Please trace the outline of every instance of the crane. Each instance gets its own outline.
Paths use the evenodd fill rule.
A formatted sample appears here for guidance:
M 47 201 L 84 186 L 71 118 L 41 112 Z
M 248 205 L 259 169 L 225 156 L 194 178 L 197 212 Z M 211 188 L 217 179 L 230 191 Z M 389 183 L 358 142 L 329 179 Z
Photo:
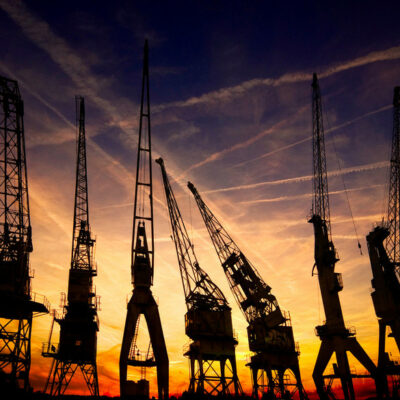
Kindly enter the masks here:
M 389 336 L 394 338 L 399 351 L 400 349 L 400 286 L 399 277 L 400 255 L 399 251 L 400 241 L 400 214 L 400 97 L 400 87 L 395 87 L 393 102 L 393 125 L 392 144 L 390 164 L 389 195 L 387 222 L 375 227 L 367 236 L 367 241 L 372 272 L 373 276 L 372 283 L 373 291 L 371 295 L 379 325 L 379 339 L 378 368 L 385 381 L 385 391 L 388 396 L 388 377 L 392 377 L 392 397 L 397 398 L 400 393 L 400 366 L 391 359 L 386 351 L 387 328 L 390 327 L 391 332 Z
M 19 389 L 26 391 L 30 390 L 29 377 L 31 361 L 31 347 L 32 317 L 48 313 L 50 306 L 46 298 L 32 292 L 31 281 L 32 276 L 29 260 L 30 254 L 33 250 L 28 190 L 27 169 L 25 149 L 24 118 L 24 105 L 19 89 L 17 81 L 0 76 L 0 385 L 5 396 Z
M 193 184 L 189 181 L 188 186 L 194 196 L 210 237 L 236 300 L 246 319 L 248 324 L 247 330 L 250 350 L 255 353 L 248 364 L 252 372 L 253 394 L 256 398 L 266 390 L 269 396 L 275 399 L 292 398 L 297 390 L 301 400 L 308 398 L 302 385 L 298 359 L 299 352 L 295 342 L 289 314 L 280 309 L 276 298 L 271 292 L 271 287 L 266 284 L 256 269 L 241 251 L 229 234 L 204 202 Z M 295 383 L 291 382 L 285 372 L 291 370 L 295 378 Z
M 94 260 L 94 249 L 95 241 L 92 237 L 89 220 L 88 186 L 86 152 L 85 109 L 84 97 L 76 96 L 77 158 L 72 244 L 71 259 L 71 264 L 69 272 L 68 295 L 62 297 L 63 307 L 62 313 L 59 317 L 55 311 L 53 315 L 53 319 L 48 342 L 43 344 L 42 351 L 42 356 L 54 358 L 45 387 L 44 392 L 48 391 L 51 396 L 60 396 L 66 391 L 78 368 L 80 369 L 91 395 L 95 397 L 99 396 L 99 390 L 97 368 L 97 333 L 99 329 L 98 311 L 99 299 L 96 295 L 92 279 L 97 275 L 97 266 Z M 59 344 L 51 343 L 54 322 L 58 323 L 60 327 Z
M 187 336 L 192 340 L 185 354 L 190 359 L 190 376 L 189 393 L 194 393 L 202 395 L 217 395 L 242 394 L 241 388 L 237 374 L 235 351 L 235 347 L 238 343 L 233 334 L 231 310 L 224 295 L 200 266 L 195 255 L 194 248 L 190 240 L 167 175 L 163 159 L 159 158 L 155 161 L 160 165 L 161 169 L 171 225 L 183 287 L 187 309 L 185 317 L 185 328 Z M 213 363 L 220 363 L 219 368 Z
M 355 396 L 352 378 L 363 378 L 367 375 L 359 375 L 351 373 L 347 353 L 351 352 L 366 369 L 375 380 L 378 394 L 381 394 L 382 387 L 376 367 L 355 337 L 355 328 L 346 328 L 342 312 L 339 293 L 343 288 L 342 274 L 335 272 L 335 265 L 339 259 L 331 237 L 331 229 L 328 184 L 323 121 L 321 95 L 317 76 L 314 72 L 312 86 L 312 115 L 313 137 L 312 141 L 313 151 L 313 180 L 312 215 L 308 222 L 313 224 L 315 244 L 315 250 L 314 254 L 315 262 L 312 271 L 313 276 L 316 268 L 326 319 L 322 325 L 316 327 L 316 334 L 322 340 L 313 373 L 313 377 L 320 399 L 328 399 L 334 395 L 330 390 L 331 385 L 325 386 L 324 378 L 340 379 L 345 400 L 354 400 Z M 333 374 L 324 377 L 324 372 L 333 353 L 336 354 L 337 363 L 333 365 Z
M 153 284 L 154 268 L 154 242 L 152 168 L 149 81 L 148 43 L 146 39 L 144 47 L 143 69 L 142 82 L 137 162 L 134 202 L 133 231 L 131 254 L 131 270 L 133 289 L 132 296 L 127 306 L 127 313 L 119 361 L 120 381 L 120 396 L 134 396 L 149 397 L 149 381 L 145 379 L 146 368 L 156 367 L 157 371 L 158 395 L 159 400 L 165 400 L 169 398 L 169 362 L 158 307 L 151 290 Z M 149 347 L 143 352 L 137 348 L 137 341 L 139 326 L 139 319 L 141 315 L 145 317 L 150 338 Z M 128 379 L 128 366 L 141 368 L 141 379 L 136 382 Z

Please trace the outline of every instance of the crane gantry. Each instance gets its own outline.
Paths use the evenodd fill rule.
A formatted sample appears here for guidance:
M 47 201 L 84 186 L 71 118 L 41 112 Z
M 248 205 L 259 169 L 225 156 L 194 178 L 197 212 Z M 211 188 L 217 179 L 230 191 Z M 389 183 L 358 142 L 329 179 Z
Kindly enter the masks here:
M 190 381 L 188 393 L 203 395 L 238 395 L 242 393 L 237 373 L 235 351 L 235 347 L 238 343 L 233 334 L 231 310 L 225 297 L 221 291 L 199 264 L 179 209 L 167 175 L 163 160 L 160 158 L 155 161 L 160 165 L 161 169 L 171 225 L 183 287 L 187 309 L 185 317 L 185 327 L 186 335 L 192 340 L 185 354 L 190 359 Z
M 97 275 L 97 266 L 94 260 L 94 249 L 95 241 L 92 237 L 89 221 L 88 187 L 86 153 L 85 112 L 84 98 L 76 95 L 77 157 L 72 246 L 67 299 L 63 298 L 66 302 L 63 306 L 62 315 L 58 316 L 54 310 L 53 319 L 48 342 L 43 344 L 42 353 L 43 357 L 52 357 L 53 361 L 46 384 L 44 392 L 49 391 L 50 396 L 59 396 L 65 393 L 78 367 L 82 373 L 88 388 L 92 396 L 99 396 L 99 390 L 97 368 L 97 333 L 99 329 L 98 311 L 99 299 L 96 295 L 92 279 Z M 60 325 L 59 344 L 51 343 L 54 321 Z
M 319 397 L 323 400 L 332 397 L 331 386 L 333 379 L 338 378 L 340 379 L 345 400 L 354 400 L 355 396 L 352 378 L 363 378 L 367 376 L 351 373 L 347 353 L 351 352 L 354 356 L 368 371 L 371 377 L 375 380 L 378 394 L 381 394 L 382 386 L 376 367 L 372 361 L 356 339 L 354 329 L 346 328 L 342 312 L 339 293 L 343 288 L 342 277 L 340 273 L 335 272 L 335 265 L 339 259 L 331 237 L 330 211 L 326 159 L 321 96 L 317 75 L 314 73 L 312 85 L 312 118 L 313 134 L 312 138 L 313 154 L 313 180 L 312 215 L 308 222 L 313 223 L 315 244 L 315 262 L 312 273 L 317 269 L 317 273 L 326 319 L 322 325 L 316 327 L 316 334 L 322 340 L 313 373 L 313 377 Z M 334 352 L 338 363 L 333 364 L 334 373 L 328 376 L 323 375 L 329 361 Z M 330 378 L 330 383 L 326 386 L 323 378 Z
M 251 358 L 249 365 L 252 373 L 253 389 L 253 396 L 263 395 L 265 391 L 274 399 L 292 398 L 297 390 L 300 398 L 305 400 L 307 396 L 302 385 L 298 358 L 299 352 L 295 342 L 289 314 L 281 310 L 275 297 L 271 292 L 271 287 L 266 284 L 256 269 L 245 256 L 231 237 L 204 202 L 193 184 L 189 182 L 188 186 L 194 196 L 212 242 L 214 246 L 234 296 L 248 323 L 247 330 L 250 350 L 255 353 Z M 287 379 L 286 371 L 291 370 L 295 378 L 295 383 Z
M 127 306 L 127 313 L 119 362 L 120 372 L 120 396 L 134 396 L 149 397 L 149 381 L 145 379 L 146 368 L 156 367 L 157 371 L 158 395 L 158 400 L 167 400 L 169 396 L 169 362 L 157 303 L 154 298 L 151 289 L 154 273 L 154 244 L 152 172 L 149 77 L 148 43 L 146 39 L 144 47 L 143 72 L 142 83 L 136 177 L 134 203 L 133 228 L 131 255 L 131 269 L 133 289 L 132 296 Z M 146 350 L 142 351 L 138 348 L 137 341 L 141 314 L 145 317 L 150 338 L 150 342 Z M 141 368 L 141 379 L 136 382 L 128 379 L 128 366 Z
M 386 349 L 387 327 L 392 331 L 389 336 L 394 338 L 398 350 L 400 350 L 400 284 L 399 279 L 400 257 L 400 131 L 400 87 L 395 87 L 393 102 L 393 128 L 390 167 L 388 209 L 386 223 L 376 226 L 367 236 L 367 241 L 372 272 L 373 276 L 372 283 L 373 291 L 371 295 L 379 325 L 379 339 L 378 368 L 385 380 L 386 395 L 388 395 L 388 377 L 392 378 L 392 397 L 397 398 L 400 391 L 400 366 L 391 359 Z
M 46 299 L 32 292 L 31 283 L 32 276 L 29 261 L 30 254 L 33 250 L 28 188 L 24 126 L 24 107 L 17 81 L 0 76 L 0 386 L 5 396 L 18 389 L 26 391 L 30 390 L 29 375 L 31 363 L 31 347 L 32 317 L 41 314 L 49 313 L 49 305 Z

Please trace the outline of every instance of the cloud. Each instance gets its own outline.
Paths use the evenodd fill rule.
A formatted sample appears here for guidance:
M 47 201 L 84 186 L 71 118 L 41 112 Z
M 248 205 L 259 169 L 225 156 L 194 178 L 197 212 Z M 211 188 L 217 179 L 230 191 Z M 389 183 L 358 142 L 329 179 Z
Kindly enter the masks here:
M 235 186 L 205 191 L 206 194 L 224 192 L 236 190 L 246 190 L 266 186 L 279 185 L 284 184 L 297 183 L 309 181 L 314 177 L 312 175 L 304 176 L 282 179 L 271 181 L 267 181 L 244 185 Z M 353 167 L 345 168 L 338 170 L 328 172 L 328 176 L 339 176 L 347 174 L 367 171 L 381 168 L 385 168 L 389 166 L 389 161 L 382 161 L 380 162 L 372 163 Z
M 250 90 L 260 87 L 274 87 L 286 84 L 305 82 L 311 80 L 312 76 L 311 72 L 298 71 L 298 72 L 287 73 L 277 78 L 268 78 L 254 79 L 243 82 L 238 85 L 233 86 L 206 93 L 200 96 L 190 98 L 186 100 L 173 102 L 162 104 L 154 108 L 153 111 L 158 112 L 172 107 L 181 108 L 216 102 L 230 101 L 239 96 L 241 96 Z M 319 78 L 325 78 L 330 76 L 347 70 L 382 61 L 400 59 L 400 46 L 395 46 L 387 49 L 371 52 L 363 56 L 328 67 L 319 73 Z
M 232 167 L 240 167 L 254 161 L 260 160 L 285 150 L 292 148 L 309 141 L 312 139 L 312 136 L 308 136 L 308 137 L 284 146 L 278 148 L 274 150 L 270 151 L 252 159 L 246 160 L 235 165 Z M 374 115 L 392 108 L 392 105 L 387 105 L 377 109 L 364 114 L 338 125 L 331 128 L 325 130 L 325 135 L 336 131 L 351 125 L 361 120 L 370 116 Z
M 247 147 L 252 144 L 264 137 L 271 134 L 276 133 L 277 130 L 285 126 L 289 122 L 287 121 L 293 122 L 300 115 L 305 111 L 307 107 L 302 107 L 297 111 L 295 115 L 287 119 L 282 120 L 272 126 L 253 136 L 249 138 L 242 142 L 237 143 L 232 146 L 216 152 L 212 154 L 203 160 L 189 167 L 186 171 L 187 172 L 198 168 L 222 158 L 227 154 L 240 149 Z
M 268 203 L 286 201 L 307 198 L 311 198 L 313 193 L 307 193 L 305 194 L 296 195 L 288 196 L 282 196 L 273 198 L 261 199 L 245 201 L 241 201 L 240 203 L 245 204 L 253 204 Z M 380 184 L 377 185 L 373 185 L 356 188 L 349 189 L 345 190 L 331 191 L 330 190 L 329 195 L 335 195 L 344 193 L 348 192 L 352 192 L 366 190 L 379 188 L 385 185 Z

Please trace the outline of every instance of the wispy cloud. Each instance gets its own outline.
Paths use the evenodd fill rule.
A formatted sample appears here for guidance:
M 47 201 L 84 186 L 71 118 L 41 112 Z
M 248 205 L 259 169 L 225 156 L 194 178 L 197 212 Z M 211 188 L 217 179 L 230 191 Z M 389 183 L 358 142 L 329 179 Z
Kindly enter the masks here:
M 252 200 L 246 201 L 242 201 L 239 203 L 246 204 L 250 204 L 271 203 L 276 202 L 296 200 L 300 199 L 311 198 L 313 194 L 309 193 L 296 195 L 288 196 L 281 196 L 273 198 L 261 199 Z M 349 189 L 345 190 L 330 191 L 328 195 L 333 195 L 342 194 L 346 192 L 353 192 L 374 189 L 379 188 L 385 185 L 381 184 L 373 185 L 356 188 Z
M 267 181 L 244 185 L 241 185 L 217 189 L 209 190 L 203 193 L 211 194 L 209 193 L 217 193 L 230 191 L 237 190 L 244 190 L 253 189 L 265 186 L 269 186 L 285 184 L 296 183 L 304 182 L 309 181 L 313 178 L 312 175 L 303 176 L 271 181 Z M 328 176 L 338 176 L 347 174 L 360 172 L 382 168 L 388 167 L 389 163 L 388 161 L 380 161 L 382 162 L 371 163 L 353 167 L 345 168 L 338 170 L 328 172 Z
M 284 84 L 288 84 L 304 82 L 310 80 L 312 76 L 312 72 L 306 71 L 299 71 L 297 72 L 287 73 L 277 78 L 265 78 L 248 80 L 237 85 L 206 93 L 200 96 L 194 97 L 181 101 L 177 101 L 159 105 L 153 111 L 161 111 L 172 107 L 181 108 L 216 102 L 230 101 L 235 98 L 244 94 L 250 90 L 260 87 L 273 87 L 280 86 Z M 371 52 L 364 56 L 330 66 L 326 68 L 319 73 L 319 78 L 324 78 L 348 70 L 377 62 L 400 59 L 400 46 L 396 46 L 387 49 Z
M 103 110 L 110 120 L 110 124 L 119 126 L 119 110 L 117 106 L 106 98 L 101 95 L 101 91 L 106 89 L 110 83 L 108 78 L 95 76 L 91 71 L 89 66 L 68 44 L 65 40 L 54 33 L 48 23 L 35 15 L 26 7 L 24 3 L 18 0 L 11 2 L 4 0 L 0 0 L 0 6 L 9 16 L 22 30 L 25 35 L 35 44 L 47 53 L 50 57 L 73 82 L 84 95 L 88 95 L 95 104 Z
M 291 123 L 308 108 L 306 107 L 301 107 L 294 115 L 287 119 L 282 120 L 278 122 L 272 126 L 253 136 L 247 139 L 232 146 L 216 152 L 212 154 L 203 160 L 189 167 L 186 172 L 193 170 L 220 159 L 226 155 L 230 153 L 240 149 L 245 148 L 256 142 L 262 138 L 266 136 L 277 132 L 278 130 L 283 128 L 290 120 Z
M 235 164 L 233 167 L 241 167 L 251 162 L 266 158 L 270 156 L 297 146 L 311 140 L 313 136 L 308 136 L 308 137 L 284 146 L 280 147 L 276 149 L 263 154 L 260 156 Z M 354 118 L 341 124 L 335 126 L 331 128 L 325 130 L 325 135 L 339 130 L 343 128 L 347 127 L 368 117 L 374 115 L 392 108 L 392 105 L 387 105 L 377 109 L 364 114 Z

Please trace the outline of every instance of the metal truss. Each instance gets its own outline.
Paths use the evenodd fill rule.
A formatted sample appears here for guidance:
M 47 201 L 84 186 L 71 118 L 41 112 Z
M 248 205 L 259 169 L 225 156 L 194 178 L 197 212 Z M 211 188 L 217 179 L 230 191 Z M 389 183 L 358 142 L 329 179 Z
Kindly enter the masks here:
M 95 363 L 74 363 L 72 362 L 54 359 L 52 365 L 50 373 L 44 390 L 45 393 L 50 386 L 50 396 L 59 396 L 64 394 L 76 371 L 79 367 L 81 371 L 91 395 L 92 396 L 99 397 L 99 392 L 97 372 L 97 367 Z
M 27 390 L 29 386 L 29 373 L 31 361 L 30 350 L 30 344 L 32 325 L 32 317 L 25 319 L 0 319 L 0 370 L 9 375 L 10 382 L 11 384 L 20 382 L 25 390 Z

